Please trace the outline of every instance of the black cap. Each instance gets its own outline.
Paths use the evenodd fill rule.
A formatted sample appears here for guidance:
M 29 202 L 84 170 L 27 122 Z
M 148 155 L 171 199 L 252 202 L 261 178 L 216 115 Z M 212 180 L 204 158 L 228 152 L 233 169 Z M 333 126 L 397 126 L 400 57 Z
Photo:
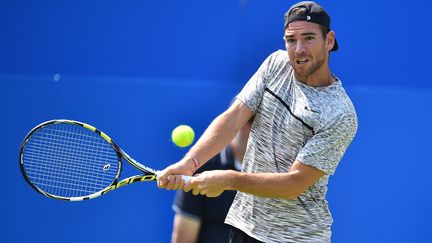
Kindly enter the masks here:
M 330 30 L 330 18 L 326 11 L 321 6 L 316 3 L 312 1 L 302 1 L 290 7 L 290 9 L 285 13 L 284 18 L 284 29 L 288 28 L 289 23 L 297 21 L 306 21 L 315 23 L 325 27 Z M 334 47 L 330 50 L 335 52 L 338 48 L 338 44 L 335 38 Z M 291 15 L 292 10 L 303 9 L 306 11 L 302 11 L 296 14 Z

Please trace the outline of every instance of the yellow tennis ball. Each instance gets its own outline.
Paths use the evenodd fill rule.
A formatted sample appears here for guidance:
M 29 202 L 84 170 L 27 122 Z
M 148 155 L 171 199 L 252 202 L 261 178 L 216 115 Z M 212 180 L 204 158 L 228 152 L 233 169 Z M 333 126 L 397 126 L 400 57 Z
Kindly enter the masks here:
M 181 125 L 177 127 L 172 131 L 172 141 L 178 146 L 183 148 L 189 146 L 194 140 L 195 134 L 193 130 L 190 126 L 186 125 Z

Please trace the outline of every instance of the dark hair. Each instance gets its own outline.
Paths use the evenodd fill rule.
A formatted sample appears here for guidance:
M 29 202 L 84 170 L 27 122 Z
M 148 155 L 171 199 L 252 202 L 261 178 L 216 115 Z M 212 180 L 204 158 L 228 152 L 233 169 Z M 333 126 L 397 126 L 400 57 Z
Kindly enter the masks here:
M 324 26 L 320 25 L 320 29 L 324 40 L 325 40 L 327 35 L 330 31 L 330 29 Z

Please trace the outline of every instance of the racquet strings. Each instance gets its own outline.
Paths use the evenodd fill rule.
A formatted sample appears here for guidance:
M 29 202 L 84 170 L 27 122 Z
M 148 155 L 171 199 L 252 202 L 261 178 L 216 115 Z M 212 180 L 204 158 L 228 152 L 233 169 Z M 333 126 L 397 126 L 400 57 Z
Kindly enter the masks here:
M 23 164 L 26 175 L 33 185 L 50 194 L 63 197 L 78 197 L 90 195 L 100 191 L 111 185 L 116 178 L 118 173 L 120 164 L 116 152 L 107 141 L 97 134 L 81 126 L 65 123 L 58 124 L 50 124 L 34 132 L 27 142 L 23 154 Z

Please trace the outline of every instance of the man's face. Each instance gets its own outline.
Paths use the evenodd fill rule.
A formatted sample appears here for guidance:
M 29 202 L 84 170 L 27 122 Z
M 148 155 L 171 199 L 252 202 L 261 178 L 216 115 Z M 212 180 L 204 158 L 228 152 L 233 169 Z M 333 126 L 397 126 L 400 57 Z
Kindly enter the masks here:
M 289 24 L 285 31 L 285 35 L 284 36 L 286 48 L 296 76 L 299 80 L 305 80 L 317 71 L 327 67 L 328 61 L 328 53 L 334 42 L 334 34 L 332 31 L 327 34 L 328 38 L 324 39 L 319 25 L 317 24 L 305 21 L 296 21 Z

